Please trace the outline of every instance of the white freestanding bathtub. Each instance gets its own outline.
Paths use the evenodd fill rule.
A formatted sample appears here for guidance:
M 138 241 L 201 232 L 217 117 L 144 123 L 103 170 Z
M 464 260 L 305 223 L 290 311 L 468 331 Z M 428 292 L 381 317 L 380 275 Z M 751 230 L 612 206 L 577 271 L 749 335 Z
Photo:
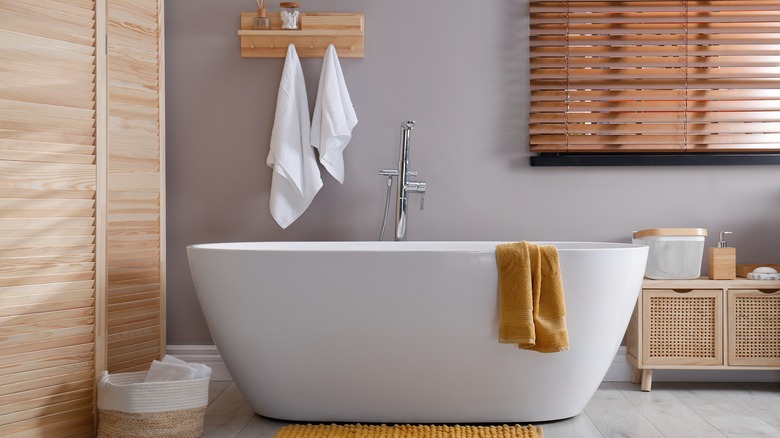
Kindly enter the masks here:
M 558 247 L 565 294 L 570 349 L 564 352 L 544 354 L 497 342 L 497 272 L 494 242 L 266 242 L 192 245 L 187 248 L 195 288 L 212 335 L 226 365 L 239 389 L 258 414 L 273 418 L 299 421 L 416 423 L 525 422 L 564 419 L 579 414 L 596 391 L 618 349 L 640 289 L 647 256 L 647 247 L 627 244 L 539 242 Z

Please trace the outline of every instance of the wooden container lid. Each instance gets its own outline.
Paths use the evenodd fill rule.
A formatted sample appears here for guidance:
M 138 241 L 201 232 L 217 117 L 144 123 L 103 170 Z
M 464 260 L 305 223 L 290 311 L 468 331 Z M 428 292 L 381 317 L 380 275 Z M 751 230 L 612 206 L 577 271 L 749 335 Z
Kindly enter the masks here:
M 650 236 L 707 236 L 707 230 L 702 228 L 657 228 L 653 229 L 649 229 L 637 231 L 633 233 L 633 237 L 639 239 Z
M 281 2 L 280 5 L 280 7 L 285 8 L 299 8 L 300 6 L 300 4 L 296 2 Z

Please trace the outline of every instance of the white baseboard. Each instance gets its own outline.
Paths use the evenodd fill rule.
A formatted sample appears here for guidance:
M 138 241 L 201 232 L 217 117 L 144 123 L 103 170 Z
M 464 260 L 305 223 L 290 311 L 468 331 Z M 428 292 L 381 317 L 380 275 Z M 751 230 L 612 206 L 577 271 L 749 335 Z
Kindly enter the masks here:
M 732 370 L 654 370 L 653 377 L 653 382 L 664 381 L 730 382 L 780 382 L 780 371 Z M 167 353 L 189 362 L 204 363 L 212 368 L 212 381 L 231 381 L 232 379 L 215 345 L 167 345 Z M 603 381 L 622 382 L 631 380 L 632 365 L 627 362 L 626 357 L 625 347 L 621 345 Z
M 187 362 L 202 363 L 208 365 L 212 370 L 211 381 L 233 381 L 222 359 L 220 354 L 215 345 L 167 345 L 167 353 Z
M 613 361 L 603 381 L 617 382 L 631 381 L 632 370 L 633 366 L 626 360 L 626 346 L 621 346 L 613 359 Z

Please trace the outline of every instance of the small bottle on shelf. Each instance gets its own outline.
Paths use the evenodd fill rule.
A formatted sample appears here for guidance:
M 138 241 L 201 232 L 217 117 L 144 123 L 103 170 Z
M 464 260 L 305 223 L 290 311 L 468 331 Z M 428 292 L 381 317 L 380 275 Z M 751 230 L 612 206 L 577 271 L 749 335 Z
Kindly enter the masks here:
M 266 10 L 266 0 L 256 0 L 258 5 L 258 9 L 257 16 L 253 20 L 253 30 L 266 30 L 270 29 L 270 18 L 267 17 Z

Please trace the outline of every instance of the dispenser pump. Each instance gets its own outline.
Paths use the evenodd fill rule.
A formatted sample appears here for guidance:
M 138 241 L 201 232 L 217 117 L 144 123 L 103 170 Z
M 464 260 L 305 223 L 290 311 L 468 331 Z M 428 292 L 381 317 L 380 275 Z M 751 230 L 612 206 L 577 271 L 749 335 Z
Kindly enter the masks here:
M 732 232 L 728 231 L 721 231 L 719 235 L 719 240 L 717 246 L 719 248 L 725 248 L 729 247 L 724 237 L 724 235 L 728 234 L 732 234 Z
M 716 280 L 736 279 L 736 249 L 728 246 L 724 236 L 733 233 L 729 231 L 721 231 L 719 235 L 719 240 L 716 247 L 708 248 L 708 254 L 709 278 Z

